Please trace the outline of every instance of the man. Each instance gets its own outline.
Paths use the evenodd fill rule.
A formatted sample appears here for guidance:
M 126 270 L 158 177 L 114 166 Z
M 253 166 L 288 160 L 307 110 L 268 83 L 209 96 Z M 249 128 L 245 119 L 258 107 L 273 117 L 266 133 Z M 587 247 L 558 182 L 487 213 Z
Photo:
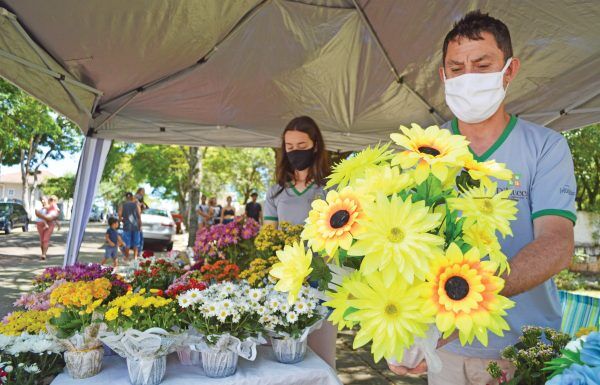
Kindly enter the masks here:
M 443 65 L 439 71 L 445 86 L 446 102 L 456 117 L 446 128 L 466 136 L 477 161 L 493 159 L 504 164 L 515 173 L 512 181 L 498 181 L 498 189 L 509 189 L 513 191 L 510 198 L 516 200 L 519 211 L 516 220 L 511 222 L 513 236 L 500 240 L 503 252 L 510 258 L 511 274 L 503 277 L 507 281 L 501 294 L 516 302 L 516 306 L 509 310 L 506 319 L 512 329 L 501 338 L 491 333 L 488 347 L 475 343 L 462 347 L 455 336 L 440 342 L 438 351 L 443 363 L 442 373 L 428 375 L 429 385 L 487 384 L 493 382 L 485 369 L 491 359 L 498 360 L 501 349 L 516 342 L 524 325 L 538 325 L 559 329 L 561 324 L 561 307 L 552 276 L 569 266 L 574 250 L 573 226 L 576 219 L 574 202 L 576 186 L 571 155 L 566 141 L 563 136 L 551 130 L 508 114 L 503 101 L 506 89 L 515 78 L 520 68 L 520 60 L 513 56 L 510 34 L 503 22 L 476 11 L 468 14 L 456 24 L 446 37 L 443 48 Z M 423 362 L 412 370 L 395 364 L 389 368 L 398 374 L 425 372 L 427 365 Z M 511 374 L 515 371 L 507 361 L 500 361 L 501 367 Z
M 145 195 L 145 189 L 140 187 L 136 192 L 135 197 L 136 200 L 139 206 L 142 213 L 147 209 L 150 207 L 145 203 L 144 199 Z M 144 237 L 143 232 L 141 227 L 140 226 L 139 238 L 139 242 L 137 246 L 139 251 L 143 251 L 144 249 Z
M 209 215 L 211 218 L 211 224 L 220 224 L 221 222 L 221 216 L 222 206 L 217 203 L 217 201 L 216 197 L 211 197 L 209 200 L 209 204 L 210 208 Z
M 202 195 L 201 200 L 201 202 L 197 207 L 196 211 L 198 215 L 198 229 L 204 228 L 210 224 L 211 217 L 210 212 L 210 207 L 206 204 L 207 198 L 205 195 Z
M 123 225 L 123 230 L 122 239 L 125 244 L 124 257 L 125 262 L 129 260 L 129 253 L 130 249 L 133 249 L 134 259 L 137 259 L 139 250 L 138 246 L 140 242 L 140 233 L 142 226 L 140 205 L 135 197 L 130 191 L 125 194 L 126 200 L 119 208 L 118 213 L 119 219 Z
M 262 224 L 262 207 L 257 201 L 258 194 L 254 191 L 251 195 L 252 201 L 247 203 L 245 207 L 245 213 L 246 217 L 254 219 L 258 223 Z

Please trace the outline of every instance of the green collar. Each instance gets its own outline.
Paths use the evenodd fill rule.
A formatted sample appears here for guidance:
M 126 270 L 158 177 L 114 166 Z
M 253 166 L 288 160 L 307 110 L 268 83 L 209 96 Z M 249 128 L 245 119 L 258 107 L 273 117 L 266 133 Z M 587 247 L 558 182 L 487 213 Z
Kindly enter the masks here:
M 314 182 L 312 182 L 307 186 L 306 186 L 304 190 L 301 192 L 298 191 L 294 185 L 290 184 L 293 191 L 297 196 L 301 196 L 305 193 L 313 186 Z
M 511 115 L 508 123 L 503 132 L 493 145 L 489 149 L 479 156 L 473 152 L 473 151 L 469 146 L 469 150 L 473 155 L 475 160 L 479 162 L 485 161 L 503 144 L 510 134 L 515 126 L 518 120 L 518 118 L 512 115 Z M 459 130 L 457 117 L 451 121 L 452 132 L 459 135 L 461 134 Z

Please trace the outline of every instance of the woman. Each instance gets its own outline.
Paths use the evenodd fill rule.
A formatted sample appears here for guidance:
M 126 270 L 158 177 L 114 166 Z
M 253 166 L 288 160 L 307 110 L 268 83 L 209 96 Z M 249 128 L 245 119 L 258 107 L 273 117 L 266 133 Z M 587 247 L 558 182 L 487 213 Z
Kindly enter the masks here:
M 47 251 L 49 247 L 49 242 L 60 212 L 57 205 L 57 197 L 53 196 L 47 199 L 44 197 L 40 198 L 42 205 L 41 209 L 35 211 L 36 217 L 36 226 L 40 237 L 41 255 L 40 260 L 45 261 L 47 258 Z
M 281 222 L 288 222 L 294 224 L 304 224 L 310 210 L 312 202 L 317 199 L 325 199 L 324 185 L 326 176 L 330 174 L 330 165 L 323 138 L 318 126 L 312 118 L 305 116 L 301 116 L 291 120 L 286 127 L 282 136 L 282 144 L 278 156 L 276 171 L 277 184 L 269 189 L 265 203 L 264 223 L 276 226 Z M 335 361 L 337 329 L 329 322 L 324 322 L 322 327 L 310 335 L 308 339 L 309 346 L 324 360 L 335 369 Z
M 226 199 L 227 205 L 222 209 L 221 214 L 220 223 L 225 224 L 232 223 L 235 219 L 235 214 L 236 210 L 234 206 L 232 206 L 232 198 L 233 197 L 229 196 Z

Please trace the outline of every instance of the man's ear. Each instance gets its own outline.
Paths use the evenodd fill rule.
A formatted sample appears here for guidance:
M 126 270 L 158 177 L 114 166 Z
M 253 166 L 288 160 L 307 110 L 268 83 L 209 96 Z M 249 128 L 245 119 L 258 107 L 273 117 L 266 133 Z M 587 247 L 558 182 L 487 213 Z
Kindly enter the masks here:
M 442 66 L 443 67 L 439 67 L 439 76 L 442 83 L 444 83 L 444 67 Z
M 510 83 L 514 80 L 520 69 L 520 60 L 517 58 L 512 57 L 511 63 L 505 72 L 504 79 L 505 85 L 509 84 Z

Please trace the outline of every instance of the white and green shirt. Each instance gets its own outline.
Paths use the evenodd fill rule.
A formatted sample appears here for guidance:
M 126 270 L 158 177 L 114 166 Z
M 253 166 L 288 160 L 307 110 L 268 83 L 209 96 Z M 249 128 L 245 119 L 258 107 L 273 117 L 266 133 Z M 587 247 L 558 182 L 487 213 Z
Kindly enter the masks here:
M 566 139 L 560 134 L 548 128 L 517 118 L 513 116 L 501 136 L 483 155 L 474 157 L 478 161 L 493 159 L 506 165 L 514 174 L 511 181 L 498 181 L 498 190 L 512 189 L 510 199 L 516 200 L 518 210 L 517 219 L 511 222 L 512 236 L 500 240 L 503 252 L 510 258 L 514 257 L 523 247 L 534 240 L 533 220 L 542 216 L 553 215 L 567 218 L 575 223 L 576 219 L 575 197 L 576 193 L 576 183 L 572 158 Z M 507 321 L 511 330 L 505 333 L 505 337 L 499 337 L 490 333 L 489 345 L 485 347 L 478 343 L 462 347 L 457 340 L 450 344 L 444 349 L 452 352 L 473 357 L 497 359 L 501 350 L 507 346 L 516 343 L 523 325 L 534 325 L 561 329 L 561 307 L 556 287 L 552 278 L 537 287 L 511 298 L 517 305 L 508 311 Z M 448 126 L 456 134 L 460 134 L 456 118 Z
M 325 199 L 325 195 L 324 188 L 312 182 L 304 191 L 300 192 L 293 186 L 287 186 L 279 193 L 281 186 L 277 185 L 272 186 L 267 193 L 264 211 L 264 220 L 269 221 L 288 222 L 296 225 L 304 223 L 311 209 L 312 201 L 319 199 Z

